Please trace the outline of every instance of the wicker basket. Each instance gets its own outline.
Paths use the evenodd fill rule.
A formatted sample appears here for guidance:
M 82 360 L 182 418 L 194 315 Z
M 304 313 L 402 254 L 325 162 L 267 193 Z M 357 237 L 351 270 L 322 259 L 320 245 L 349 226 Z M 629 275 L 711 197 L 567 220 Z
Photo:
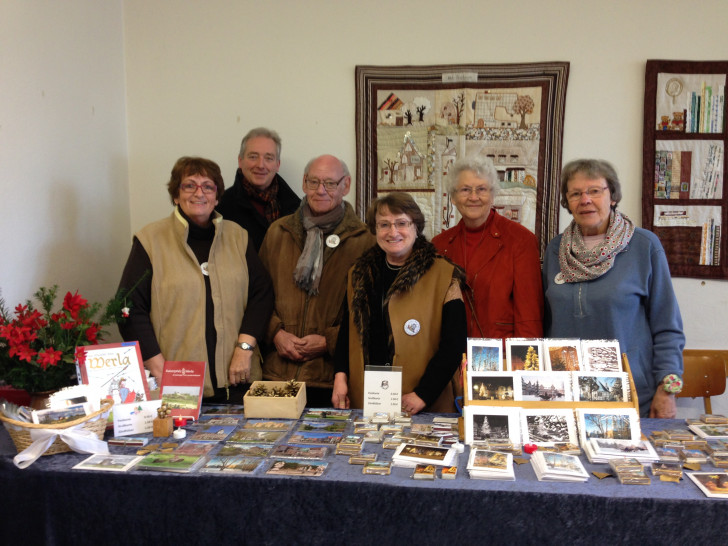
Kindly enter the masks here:
M 114 404 L 113 399 L 102 399 L 101 408 L 97 411 L 78 419 L 60 424 L 48 425 L 29 423 L 12 419 L 0 414 L 0 418 L 11 437 L 19 454 L 34 443 L 29 432 L 34 429 L 66 429 L 83 423 L 83 428 L 94 432 L 102 441 L 105 431 L 109 412 Z M 43 455 L 50 455 L 73 451 L 70 447 L 58 437 L 57 437 L 48 449 Z

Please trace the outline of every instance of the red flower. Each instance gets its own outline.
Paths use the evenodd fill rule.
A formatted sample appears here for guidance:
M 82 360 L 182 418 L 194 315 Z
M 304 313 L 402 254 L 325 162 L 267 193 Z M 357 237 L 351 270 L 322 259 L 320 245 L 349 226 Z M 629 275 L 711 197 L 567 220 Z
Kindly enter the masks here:
M 97 336 L 100 329 L 97 324 L 91 323 L 86 331 L 86 337 L 90 344 L 97 344 Z
M 67 321 L 63 322 L 58 323 L 62 329 L 66 330 L 70 330 L 74 328 L 77 324 L 75 322 L 71 321 Z
M 79 366 L 83 366 L 85 364 L 86 356 L 85 348 L 82 346 L 77 346 L 75 352 L 75 358 L 79 365 Z
M 31 362 L 33 357 L 38 353 L 28 345 L 19 345 L 17 348 L 13 347 L 10 348 L 9 355 L 13 357 L 13 352 L 18 355 L 19 360 L 26 360 L 27 362 Z
M 80 311 L 88 305 L 88 301 L 78 294 L 78 292 L 72 295 L 70 292 L 67 292 L 66 296 L 64 297 L 63 308 L 68 310 L 72 318 L 77 319 Z
M 59 350 L 55 350 L 51 347 L 43 350 L 38 353 L 37 361 L 41 366 L 44 371 L 48 366 L 55 366 L 61 359 L 63 353 Z

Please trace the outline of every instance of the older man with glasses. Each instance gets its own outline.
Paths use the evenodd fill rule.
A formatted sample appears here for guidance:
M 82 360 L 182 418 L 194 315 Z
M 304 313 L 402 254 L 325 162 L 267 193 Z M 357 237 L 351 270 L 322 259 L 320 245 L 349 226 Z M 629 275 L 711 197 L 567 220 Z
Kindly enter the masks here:
M 305 167 L 302 185 L 305 196 L 297 212 L 276 221 L 270 226 L 260 250 L 260 258 L 272 277 L 275 295 L 275 307 L 266 336 L 267 346 L 264 359 L 263 378 L 269 380 L 294 380 L 306 382 L 308 406 L 330 406 L 333 383 L 333 359 L 346 289 L 346 273 L 355 260 L 375 243 L 375 239 L 344 198 L 350 191 L 351 179 L 346 163 L 333 156 L 324 155 L 313 159 Z

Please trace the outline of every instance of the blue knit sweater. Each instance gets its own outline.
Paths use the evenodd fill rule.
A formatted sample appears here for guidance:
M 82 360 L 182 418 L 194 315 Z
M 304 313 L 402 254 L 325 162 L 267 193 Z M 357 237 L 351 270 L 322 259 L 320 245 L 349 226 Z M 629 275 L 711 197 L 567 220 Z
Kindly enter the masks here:
M 616 339 L 620 342 L 620 350 L 627 354 L 640 404 L 640 414 L 647 417 L 658 383 L 669 373 L 682 374 L 682 350 L 685 344 L 681 315 L 672 285 L 669 269 L 663 248 L 657 237 L 651 232 L 637 227 L 630 243 L 616 258 L 612 269 L 597 279 L 588 282 L 556 284 L 553 279 L 560 270 L 558 255 L 561 234 L 554 238 L 548 245 L 544 259 L 543 278 L 545 294 L 544 335 L 551 338 Z

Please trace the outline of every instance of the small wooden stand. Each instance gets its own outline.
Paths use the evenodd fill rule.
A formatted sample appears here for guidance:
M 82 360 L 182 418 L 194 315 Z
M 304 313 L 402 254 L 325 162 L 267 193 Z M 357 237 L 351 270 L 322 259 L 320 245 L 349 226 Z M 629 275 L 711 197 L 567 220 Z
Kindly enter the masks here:
M 153 420 L 153 437 L 168 437 L 172 435 L 174 430 L 173 419 L 172 417 L 160 418 L 158 417 Z

